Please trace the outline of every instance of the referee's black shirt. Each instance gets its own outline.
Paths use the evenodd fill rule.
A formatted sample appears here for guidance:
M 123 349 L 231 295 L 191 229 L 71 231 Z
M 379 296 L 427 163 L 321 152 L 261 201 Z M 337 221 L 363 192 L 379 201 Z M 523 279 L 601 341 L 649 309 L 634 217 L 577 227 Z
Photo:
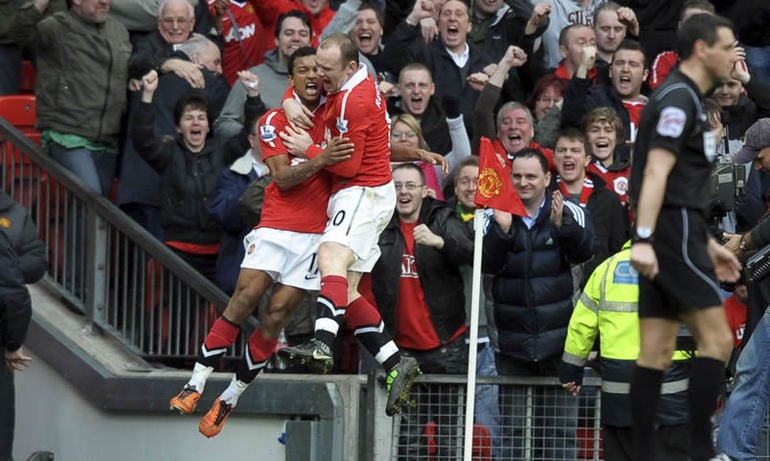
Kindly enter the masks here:
M 642 113 L 634 151 L 629 186 L 629 193 L 633 204 L 637 205 L 649 149 L 664 148 L 676 155 L 676 162 L 667 180 L 663 206 L 688 208 L 707 212 L 710 200 L 710 177 L 716 155 L 716 140 L 709 127 L 707 117 L 702 108 L 700 92 L 694 82 L 676 68 L 658 89 L 654 92 Z

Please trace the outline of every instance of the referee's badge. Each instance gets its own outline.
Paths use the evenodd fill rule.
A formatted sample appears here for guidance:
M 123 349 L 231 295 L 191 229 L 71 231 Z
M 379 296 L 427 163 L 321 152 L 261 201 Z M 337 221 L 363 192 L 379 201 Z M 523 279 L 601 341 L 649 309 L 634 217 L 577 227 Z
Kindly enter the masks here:
M 687 115 L 680 107 L 668 106 L 661 110 L 658 122 L 656 128 L 657 133 L 666 137 L 678 138 L 684 130 L 687 120 Z
M 11 220 L 6 217 L 0 217 L 0 228 L 7 229 L 9 229 L 12 225 L 12 224 Z

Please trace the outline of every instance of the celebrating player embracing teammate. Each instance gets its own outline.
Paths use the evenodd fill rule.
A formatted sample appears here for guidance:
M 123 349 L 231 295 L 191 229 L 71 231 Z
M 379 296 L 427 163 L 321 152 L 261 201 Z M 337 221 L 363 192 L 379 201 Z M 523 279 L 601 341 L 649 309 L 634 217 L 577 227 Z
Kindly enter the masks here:
M 378 237 L 389 221 L 395 208 L 396 196 L 390 169 L 389 120 L 385 103 L 365 67 L 358 64 L 358 51 L 353 42 L 344 34 L 335 34 L 324 40 L 317 51 L 318 72 L 328 96 L 325 113 L 324 139 L 326 143 L 343 136 L 355 145 L 352 158 L 326 168 L 335 176 L 328 208 L 329 219 L 318 249 L 318 259 L 321 276 L 321 290 L 318 300 L 320 313 L 315 326 L 316 338 L 305 344 L 283 349 L 278 353 L 291 362 L 303 363 L 316 371 L 327 372 L 333 364 L 331 346 L 343 320 L 355 331 L 355 335 L 387 372 L 386 383 L 389 394 L 386 411 L 389 416 L 398 413 L 407 399 L 409 390 L 420 371 L 415 359 L 401 355 L 398 348 L 385 330 L 378 310 L 357 292 L 362 273 L 370 272 L 379 257 Z M 308 144 L 309 138 L 291 132 L 284 137 L 284 141 L 295 156 L 305 153 L 310 160 L 320 152 L 320 147 Z

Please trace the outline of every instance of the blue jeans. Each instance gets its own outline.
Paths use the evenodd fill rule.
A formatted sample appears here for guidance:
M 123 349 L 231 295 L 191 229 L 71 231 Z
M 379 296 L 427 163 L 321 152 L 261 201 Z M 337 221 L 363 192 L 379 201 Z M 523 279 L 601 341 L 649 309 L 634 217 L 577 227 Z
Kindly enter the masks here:
M 577 460 L 578 449 L 577 434 L 578 408 L 578 399 L 570 395 L 559 386 L 544 387 L 540 386 L 500 386 L 500 410 L 502 426 L 502 460 L 524 460 L 573 461 Z M 539 362 L 525 362 L 496 354 L 497 373 L 504 376 L 557 376 L 560 358 Z
M 95 192 L 104 196 L 108 196 L 111 190 L 112 182 L 115 177 L 117 162 L 117 154 L 100 151 L 93 152 L 85 148 L 80 148 L 68 149 L 57 144 L 52 144 L 50 148 L 50 154 L 52 158 L 76 175 L 83 182 L 86 187 Z
M 767 413 L 770 394 L 770 309 L 767 309 L 742 351 L 737 362 L 736 373 L 736 384 L 730 396 L 721 419 L 717 441 L 718 450 L 739 461 L 756 460 L 757 453 L 758 437 Z
M 746 62 L 752 77 L 765 82 L 770 82 L 770 47 L 755 47 L 743 45 L 746 52 Z
M 485 426 L 489 431 L 492 447 L 493 459 L 497 460 L 501 459 L 500 422 L 500 417 L 498 397 L 499 391 L 498 386 L 493 384 L 480 384 L 476 386 L 475 405 L 475 423 Z M 494 352 L 491 346 L 488 346 L 483 350 L 477 353 L 477 377 L 492 376 L 497 376 L 497 370 L 495 364 Z

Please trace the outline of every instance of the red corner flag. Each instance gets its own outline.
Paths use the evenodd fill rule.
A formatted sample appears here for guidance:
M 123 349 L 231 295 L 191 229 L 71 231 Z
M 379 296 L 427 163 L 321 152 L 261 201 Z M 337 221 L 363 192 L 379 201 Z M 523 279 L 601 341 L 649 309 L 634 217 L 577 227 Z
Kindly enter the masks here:
M 488 138 L 482 136 L 479 154 L 479 173 L 477 190 L 474 201 L 478 207 L 486 207 L 506 211 L 519 216 L 527 216 L 526 210 L 511 181 L 511 168 L 504 155 L 496 151 L 494 146 Z

